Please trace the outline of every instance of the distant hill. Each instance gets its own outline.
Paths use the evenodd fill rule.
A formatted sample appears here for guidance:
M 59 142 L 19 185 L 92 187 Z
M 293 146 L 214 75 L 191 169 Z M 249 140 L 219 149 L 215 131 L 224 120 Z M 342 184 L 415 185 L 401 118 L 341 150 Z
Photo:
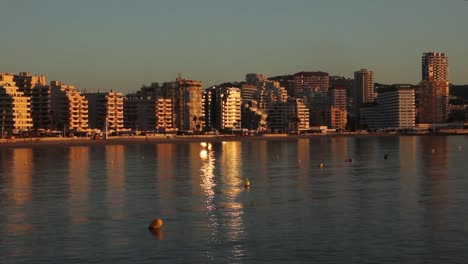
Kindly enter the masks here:
M 449 91 L 451 96 L 454 96 L 459 97 L 466 101 L 467 99 L 468 101 L 468 85 L 455 85 L 451 84 L 450 86 L 450 90 Z

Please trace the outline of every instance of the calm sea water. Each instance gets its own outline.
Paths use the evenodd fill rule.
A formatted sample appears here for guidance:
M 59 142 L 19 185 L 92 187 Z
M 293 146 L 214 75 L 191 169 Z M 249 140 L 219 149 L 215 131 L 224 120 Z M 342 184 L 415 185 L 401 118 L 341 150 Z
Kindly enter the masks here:
M 428 137 L 396 136 L 392 137 L 321 137 L 305 139 L 213 143 L 209 151 L 198 143 L 66 146 L 23 148 L 0 147 L 0 263 L 259 263 L 264 262 L 295 263 L 467 263 L 468 256 L 468 136 L 436 136 Z M 150 232 L 146 226 L 157 216 L 165 220 L 161 232 Z M 251 189 L 244 189 L 244 178 L 250 178 Z M 319 169 L 320 161 L 326 165 Z M 353 162 L 344 162 L 351 157 Z

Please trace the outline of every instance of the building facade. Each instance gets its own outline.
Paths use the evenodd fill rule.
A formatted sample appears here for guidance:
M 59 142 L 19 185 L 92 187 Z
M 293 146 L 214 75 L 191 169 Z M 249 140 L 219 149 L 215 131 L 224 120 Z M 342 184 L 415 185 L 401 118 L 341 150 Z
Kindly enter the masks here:
M 427 52 L 422 54 L 422 81 L 419 88 L 418 95 L 418 105 L 422 108 L 418 109 L 419 116 L 418 121 L 421 123 L 428 123 L 432 122 L 437 123 L 441 123 L 446 121 L 448 114 L 449 92 L 448 63 L 448 59 L 444 52 Z M 430 109 L 429 102 L 433 103 L 432 107 L 438 109 Z
M 328 92 L 329 88 L 329 74 L 325 72 L 299 72 L 294 74 L 293 78 L 294 84 L 294 96 L 297 97 L 307 96 L 310 92 Z
M 31 106 L 30 97 L 25 95 L 22 91 L 20 91 L 13 79 L 15 77 L 11 74 L 5 73 L 0 73 L 0 131 L 2 139 L 6 135 L 16 135 L 31 131 L 33 127 L 30 108 Z
M 386 88 L 380 89 L 377 99 L 377 111 L 378 111 L 376 123 L 378 128 L 385 129 L 393 129 L 400 130 L 411 129 L 415 127 L 416 110 L 415 103 L 415 93 L 414 88 L 410 85 L 394 85 Z
M 310 126 L 309 119 L 309 110 L 302 99 L 293 98 L 289 98 L 286 102 L 278 102 L 274 103 L 268 111 L 268 116 L 267 121 L 270 132 L 275 133 L 299 133 L 303 131 L 309 130 Z
M 65 85 L 59 81 L 53 81 L 50 83 L 51 91 L 51 104 L 52 124 L 53 128 L 65 132 L 85 132 L 89 129 L 88 122 L 88 102 L 84 95 L 73 86 L 71 85 Z
M 354 87 L 357 106 L 359 107 L 363 104 L 369 103 L 373 103 L 375 101 L 374 78 L 373 71 L 365 69 L 361 69 L 361 70 L 354 72 Z
M 85 93 L 84 95 L 88 101 L 89 119 L 89 127 L 91 128 L 105 130 L 121 131 L 124 129 L 123 102 L 123 94 L 111 91 L 107 92 Z

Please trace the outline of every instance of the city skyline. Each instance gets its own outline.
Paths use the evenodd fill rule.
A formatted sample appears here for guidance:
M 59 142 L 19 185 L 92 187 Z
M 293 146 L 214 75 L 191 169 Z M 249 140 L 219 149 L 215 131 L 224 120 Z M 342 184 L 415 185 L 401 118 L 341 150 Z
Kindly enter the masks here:
M 46 1 L 27 1 L 3 1 L 0 13 L 0 23 L 7 25 L 3 30 L 4 36 L 0 53 L 1 71 L 15 73 L 25 71 L 38 75 L 45 74 L 49 81 L 58 80 L 74 85 L 80 90 L 97 91 L 117 90 L 126 93 L 137 90 L 144 84 L 174 80 L 180 72 L 184 78 L 202 80 L 204 88 L 224 82 L 243 81 L 246 73 L 253 72 L 263 73 L 268 77 L 305 71 L 324 71 L 330 74 L 351 78 L 355 71 L 364 68 L 374 70 L 376 83 L 418 83 L 421 79 L 420 55 L 427 51 L 444 52 L 450 60 L 449 81 L 455 84 L 468 84 L 468 75 L 466 61 L 468 51 L 463 44 L 468 42 L 467 30 L 459 26 L 467 23 L 468 2 L 460 0 L 446 1 L 430 0 L 377 2 L 355 1 L 312 2 L 308 1 L 241 1 L 220 3 L 216 1 L 140 1 L 136 3 L 121 1 L 82 1 L 78 2 Z

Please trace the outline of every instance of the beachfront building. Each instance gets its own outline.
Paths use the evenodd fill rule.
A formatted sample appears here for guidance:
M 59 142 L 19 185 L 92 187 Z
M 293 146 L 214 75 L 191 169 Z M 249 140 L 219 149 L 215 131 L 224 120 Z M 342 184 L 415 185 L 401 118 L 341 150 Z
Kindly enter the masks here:
M 234 87 L 211 87 L 204 90 L 203 95 L 204 102 L 203 105 L 204 113 L 205 129 L 209 131 L 213 130 L 236 129 L 240 129 L 241 125 L 241 105 L 242 101 L 240 88 Z
M 84 95 L 73 86 L 71 85 L 65 85 L 60 81 L 53 81 L 50 83 L 51 91 L 51 103 L 52 127 L 65 133 L 70 132 L 84 132 L 88 130 L 88 102 Z
M 294 98 L 290 98 L 285 102 L 276 102 L 272 104 L 268 111 L 268 116 L 267 121 L 270 132 L 275 133 L 299 133 L 303 131 L 309 130 L 310 126 L 309 119 L 309 110 L 302 99 Z
M 16 135 L 31 130 L 33 126 L 30 109 L 30 97 L 26 96 L 19 89 L 14 81 L 14 75 L 7 73 L 0 73 L 0 134 L 2 138 L 6 135 Z
M 21 72 L 14 76 L 14 80 L 18 89 L 31 98 L 31 115 L 33 122 L 33 126 L 34 130 L 42 129 L 45 130 L 51 130 L 51 91 L 50 87 L 46 82 L 46 77 L 43 75 L 33 75 L 28 72 Z
M 108 92 L 85 93 L 84 95 L 88 101 L 89 119 L 89 127 L 91 128 L 110 131 L 121 131 L 124 129 L 123 102 L 123 95 L 124 94 L 112 91 Z
M 240 89 L 235 87 L 225 87 L 221 89 L 219 94 L 220 108 L 218 113 L 220 121 L 220 129 L 228 129 L 226 128 L 235 129 L 240 129 L 241 125 L 241 96 Z
M 414 88 L 410 85 L 393 85 L 391 86 L 380 89 L 377 99 L 378 112 L 376 122 L 377 127 L 383 129 L 391 129 L 400 130 L 411 129 L 415 127 L 415 119 L 416 115 L 415 108 L 415 95 Z
M 331 106 L 328 115 L 328 127 L 334 129 L 340 130 L 344 130 L 346 129 L 347 121 L 347 111 L 344 109 L 340 107 L 336 106 Z
M 175 132 L 176 130 L 173 125 L 173 109 L 172 100 L 167 98 L 154 98 L 150 96 L 144 98 L 138 94 L 128 94 L 124 100 L 124 127 L 133 130 L 148 131 L 161 132 L 159 133 Z

